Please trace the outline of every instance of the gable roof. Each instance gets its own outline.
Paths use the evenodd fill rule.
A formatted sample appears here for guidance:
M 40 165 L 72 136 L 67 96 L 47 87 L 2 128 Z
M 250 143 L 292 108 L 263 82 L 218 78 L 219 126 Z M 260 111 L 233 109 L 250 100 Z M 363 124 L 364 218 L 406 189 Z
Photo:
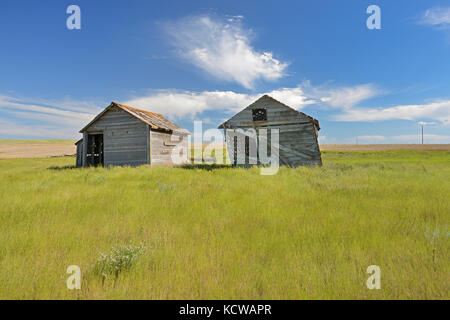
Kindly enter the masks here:
M 161 114 L 148 111 L 132 107 L 122 104 L 115 102 L 113 102 L 93 119 L 90 123 L 80 130 L 80 133 L 82 133 L 91 125 L 101 117 L 106 112 L 113 107 L 117 107 L 121 109 L 131 115 L 143 122 L 149 125 L 151 129 L 157 130 L 161 130 L 180 134 L 184 135 L 188 135 L 189 131 L 180 127 L 174 123 L 170 121 Z
M 296 110 L 293 108 L 284 104 L 281 102 L 268 95 L 263 95 L 263 96 L 242 110 L 226 121 L 221 124 L 218 128 L 220 129 L 225 128 L 227 123 L 236 116 L 251 106 L 257 103 L 262 100 L 269 99 L 279 104 L 283 105 L 283 106 L 292 110 L 299 114 L 303 115 L 313 123 L 319 132 L 320 128 L 319 121 L 312 117 L 306 114 Z

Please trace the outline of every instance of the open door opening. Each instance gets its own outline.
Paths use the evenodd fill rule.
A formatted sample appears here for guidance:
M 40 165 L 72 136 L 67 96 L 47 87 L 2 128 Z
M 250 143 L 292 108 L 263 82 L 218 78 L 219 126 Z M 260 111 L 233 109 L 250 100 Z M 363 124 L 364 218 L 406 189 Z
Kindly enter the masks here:
M 88 166 L 102 166 L 104 165 L 104 161 L 103 138 L 103 134 L 89 134 L 88 137 L 87 152 L 86 156 L 87 158 L 87 162 Z

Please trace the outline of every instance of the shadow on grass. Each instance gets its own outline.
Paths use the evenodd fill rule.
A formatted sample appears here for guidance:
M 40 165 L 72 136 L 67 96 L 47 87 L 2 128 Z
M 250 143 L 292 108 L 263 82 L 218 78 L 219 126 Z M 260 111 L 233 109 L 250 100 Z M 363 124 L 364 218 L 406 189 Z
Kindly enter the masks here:
M 183 164 L 185 165 L 180 165 L 179 168 L 191 170 L 195 169 L 199 169 L 203 170 L 210 171 L 218 169 L 228 169 L 233 167 L 231 165 L 227 165 L 221 164 L 223 165 L 217 164 Z
M 210 171 L 218 169 L 227 169 L 232 168 L 234 167 L 230 165 L 208 164 L 187 164 L 183 165 L 177 166 L 179 168 L 191 170 L 195 169 L 199 169 L 203 170 Z M 67 166 L 52 166 L 47 168 L 47 170 L 60 171 L 65 170 L 69 170 L 84 169 L 81 167 L 79 168 L 74 165 L 69 165 Z
M 69 165 L 67 166 L 53 166 L 46 168 L 49 170 L 59 171 L 62 170 L 67 170 L 80 169 L 78 168 L 74 165 Z

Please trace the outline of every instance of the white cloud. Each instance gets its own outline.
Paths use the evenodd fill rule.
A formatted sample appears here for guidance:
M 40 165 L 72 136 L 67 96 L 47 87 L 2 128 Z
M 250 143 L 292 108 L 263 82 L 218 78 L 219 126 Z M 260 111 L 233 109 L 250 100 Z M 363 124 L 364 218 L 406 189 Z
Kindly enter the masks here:
M 283 103 L 289 106 L 299 110 L 308 105 L 320 103 L 322 105 L 328 105 L 333 107 L 346 109 L 362 101 L 378 95 L 381 91 L 371 84 L 366 84 L 353 87 L 326 88 L 322 87 L 313 88 L 308 82 L 292 88 L 282 88 L 270 91 L 253 94 L 236 93 L 232 91 L 205 91 L 201 92 L 169 90 L 161 90 L 150 93 L 146 95 L 135 97 L 123 103 L 150 111 L 161 113 L 169 117 L 174 118 L 188 116 L 192 117 L 205 111 L 212 110 L 222 111 L 230 113 L 236 112 L 241 110 L 265 94 L 269 95 Z
M 8 137 L 29 138 L 27 137 L 38 138 L 44 138 L 67 139 L 75 139 L 80 138 L 80 134 L 77 133 L 79 129 L 62 125 L 37 124 L 25 124 L 21 122 L 15 121 L 7 121 L 0 119 L 0 136 Z
M 43 106 L 21 102 L 17 101 L 15 98 L 4 96 L 0 96 L 0 108 L 4 109 L 8 112 L 14 113 L 18 110 L 28 111 L 30 117 L 34 114 L 37 116 L 43 115 L 54 116 L 55 121 L 59 121 L 59 120 L 64 118 L 86 120 L 93 116 L 91 113 L 71 111 L 71 110 L 60 109 L 59 107 L 53 107 Z
M 385 108 L 354 108 L 345 110 L 343 113 L 336 116 L 334 120 L 343 121 L 372 121 L 395 120 L 413 120 L 415 121 L 423 119 L 431 119 L 439 122 L 445 125 L 450 125 L 450 100 L 446 100 L 427 104 L 411 105 L 402 105 Z
M 198 92 L 186 91 L 162 90 L 145 96 L 133 98 L 123 103 L 131 106 L 163 114 L 174 119 L 186 116 L 192 117 L 205 111 L 212 110 L 234 113 L 241 110 L 252 103 L 264 94 L 267 94 L 280 101 L 296 109 L 301 109 L 306 105 L 316 102 L 308 98 L 300 87 L 295 88 L 281 88 L 267 93 L 249 94 L 237 93 L 230 91 L 208 91 Z
M 213 76 L 223 80 L 236 82 L 247 88 L 252 88 L 256 80 L 276 80 L 284 76 L 287 63 L 282 62 L 273 57 L 273 53 L 268 51 L 260 52 L 254 49 L 251 43 L 251 31 L 242 27 L 241 16 L 232 17 L 226 20 L 214 19 L 208 15 L 187 17 L 176 22 L 166 23 L 166 31 L 178 52 L 191 63 Z
M 362 101 L 372 98 L 378 95 L 380 91 L 370 84 L 366 84 L 353 87 L 347 87 L 335 89 L 330 91 L 328 96 L 324 98 L 328 104 L 334 107 L 343 108 L 345 109 L 350 108 Z
M 428 126 L 435 125 L 438 123 L 434 122 L 431 122 L 419 121 L 418 124 L 424 126 Z
M 136 97 L 123 103 L 134 107 L 161 113 L 169 117 L 174 118 L 186 116 L 194 116 L 208 110 L 220 110 L 224 111 L 235 110 L 240 106 L 250 104 L 252 98 L 246 94 L 241 94 L 230 91 L 209 91 L 197 92 L 187 91 L 165 90 L 161 90 L 154 93 L 140 97 Z
M 282 88 L 268 92 L 249 94 L 230 91 L 205 91 L 201 92 L 169 90 L 160 90 L 132 98 L 127 101 L 119 101 L 131 106 L 160 113 L 176 121 L 186 117 L 190 120 L 206 118 L 208 124 L 212 124 L 211 116 L 216 120 L 216 116 L 223 117 L 227 114 L 231 115 L 241 110 L 265 94 L 269 95 L 282 102 L 298 110 L 315 103 L 317 108 L 325 108 L 330 105 L 335 111 L 334 120 L 353 122 L 359 122 L 393 120 L 408 120 L 429 126 L 433 124 L 450 125 L 450 100 L 432 102 L 427 104 L 409 105 L 402 105 L 385 108 L 369 108 L 355 107 L 353 105 L 382 92 L 370 84 L 351 87 L 331 88 L 320 87 L 314 88 L 308 84 L 302 84 L 293 88 Z M 17 98 L 0 94 L 0 110 L 7 120 L 0 123 L 0 134 L 8 136 L 52 137 L 59 138 L 75 138 L 79 136 L 77 132 L 107 105 L 98 106 L 94 103 L 83 101 L 77 102 L 66 98 L 60 102 Z M 388 142 L 381 136 L 359 136 L 360 142 Z M 334 137 L 321 137 L 322 142 L 332 143 Z M 445 138 L 429 135 L 431 141 L 440 141 Z M 218 111 L 216 115 L 202 114 L 206 111 Z M 413 136 L 398 137 L 399 141 L 407 140 Z
M 6 136 L 31 137 L 68 138 L 75 138 L 79 136 L 78 132 L 82 126 L 91 120 L 101 109 L 93 104 L 82 101 L 78 103 L 74 100 L 64 99 L 59 103 L 55 101 L 46 101 L 39 99 L 25 99 L 18 98 L 4 95 L 0 95 L 0 109 L 3 115 L 7 120 L 1 120 L 0 125 L 0 134 Z
M 368 143 L 376 141 L 379 142 L 383 142 L 387 140 L 387 138 L 383 136 L 377 135 L 367 135 L 365 136 L 358 136 L 358 142 Z
M 450 26 L 450 7 L 436 7 L 426 10 L 422 17 L 420 21 L 421 23 L 433 26 L 440 27 L 446 27 Z
M 383 93 L 384 92 L 372 84 L 365 84 L 348 87 L 335 87 L 323 86 L 313 87 L 307 82 L 302 85 L 304 90 L 309 97 L 320 100 L 322 103 L 334 108 L 343 109 L 348 109 L 365 100 L 367 100 Z
M 293 108 L 300 109 L 307 105 L 317 103 L 317 101 L 308 96 L 300 86 L 295 88 L 283 88 L 271 91 L 267 93 L 267 94 L 281 102 Z
M 36 99 L 22 98 L 0 95 L 0 110 L 8 119 L 0 131 L 1 135 L 18 136 L 71 138 L 78 137 L 78 131 L 106 106 L 99 106 L 90 102 L 65 99 L 59 102 Z M 201 92 L 168 90 L 159 90 L 147 95 L 133 98 L 123 103 L 131 106 L 159 113 L 173 119 L 179 119 L 187 116 L 192 120 L 205 111 L 217 111 L 231 114 L 239 111 L 261 97 L 265 93 L 251 94 L 237 93 L 230 91 L 205 91 Z M 266 93 L 290 106 L 299 109 L 314 102 L 305 95 L 300 86 L 295 88 L 282 88 Z

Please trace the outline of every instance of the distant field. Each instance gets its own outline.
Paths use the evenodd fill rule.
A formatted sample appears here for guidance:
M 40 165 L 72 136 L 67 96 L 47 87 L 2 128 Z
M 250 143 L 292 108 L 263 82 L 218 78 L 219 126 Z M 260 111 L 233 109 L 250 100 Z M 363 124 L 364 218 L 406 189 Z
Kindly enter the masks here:
M 326 144 L 320 146 L 321 150 L 326 151 L 381 151 L 404 150 L 435 150 L 450 151 L 450 144 L 388 144 L 371 144 L 364 145 L 338 144 L 336 145 Z
M 73 155 L 76 153 L 75 140 L 57 140 L 59 139 L 51 140 L 18 140 L 0 139 L 0 158 L 8 158 L 12 159 L 17 158 L 39 158 L 60 156 Z
M 16 140 L 0 139 L 0 158 L 8 158 L 12 159 L 17 158 L 39 158 L 61 156 L 73 155 L 76 153 L 75 140 Z M 450 144 L 427 144 L 423 145 L 405 144 L 400 144 L 384 145 L 380 144 L 370 145 L 346 145 L 320 145 L 321 151 L 379 151 L 402 150 L 437 150 L 450 151 Z M 207 147 L 208 143 L 202 143 L 203 147 Z M 198 147 L 195 143 L 193 147 Z M 223 144 L 218 144 L 221 145 L 226 146 Z
M 324 151 L 324 167 L 288 169 L 283 167 L 276 176 L 260 176 L 258 168 L 244 169 L 223 168 L 210 170 L 173 168 L 109 168 L 71 169 L 74 157 L 38 159 L 0 159 L 0 299 L 245 299 L 449 299 L 450 250 L 450 151 L 401 150 L 352 152 Z M 130 269 L 105 278 L 98 273 L 96 263 L 100 252 L 108 253 L 114 246 L 129 244 L 145 244 L 148 250 L 132 264 Z M 82 291 L 69 291 L 66 287 L 66 267 L 77 264 L 82 269 Z M 381 290 L 368 290 L 366 268 L 377 264 L 381 269 Z
M 65 145 L 69 144 L 73 144 L 77 141 L 76 140 L 56 139 L 35 139 L 27 140 L 7 139 L 0 139 L 0 145 L 18 145 L 16 144 L 23 145 L 34 145 L 39 144 L 37 145 L 52 144 L 65 144 Z

